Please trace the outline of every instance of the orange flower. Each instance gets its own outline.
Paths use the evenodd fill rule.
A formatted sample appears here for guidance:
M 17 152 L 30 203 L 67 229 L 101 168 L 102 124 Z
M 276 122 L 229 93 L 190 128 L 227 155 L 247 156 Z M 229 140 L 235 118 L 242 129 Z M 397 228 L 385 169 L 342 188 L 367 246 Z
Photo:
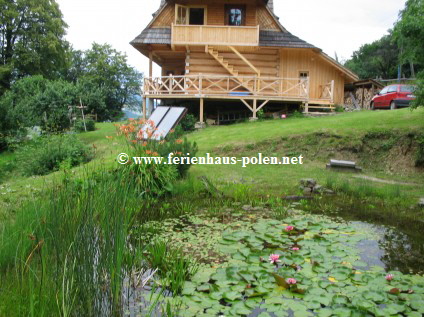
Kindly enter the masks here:
M 153 156 L 159 156 L 159 155 L 156 151 L 155 153 L 154 151 Z
M 135 144 L 138 142 L 135 140 L 131 140 L 132 143 Z
M 178 155 L 182 155 L 182 152 L 177 152 L 174 154 Z
M 141 128 L 137 134 L 137 139 L 141 140 L 142 138 L 143 140 L 143 131 Z
M 113 139 L 113 136 L 106 136 L 107 139 Z
M 148 150 L 146 150 L 146 154 L 149 155 L 153 153 L 152 151 Z
M 142 142 L 144 143 L 141 145 L 146 146 L 149 144 L 147 142 Z
M 176 143 L 179 144 L 183 143 L 183 140 L 179 139 L 178 140 L 177 138 Z
M 170 133 L 174 133 L 175 131 L 175 129 L 171 129 L 170 132 Z

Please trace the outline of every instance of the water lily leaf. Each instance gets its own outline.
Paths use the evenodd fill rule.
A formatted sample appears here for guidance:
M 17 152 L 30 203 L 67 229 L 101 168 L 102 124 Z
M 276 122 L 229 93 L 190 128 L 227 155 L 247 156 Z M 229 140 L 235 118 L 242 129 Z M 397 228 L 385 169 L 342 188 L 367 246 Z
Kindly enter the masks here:
M 353 264 L 353 266 L 358 267 L 367 267 L 368 265 L 366 262 L 362 261 L 355 261 Z
M 258 317 L 271 317 L 271 315 L 270 314 L 266 312 L 263 312 L 259 314 Z
M 410 303 L 410 307 L 414 309 L 415 310 L 416 310 L 421 313 L 424 313 L 424 300 L 412 300 Z
M 329 308 L 325 308 L 321 309 L 317 311 L 318 315 L 316 316 L 321 317 L 328 317 L 333 316 L 333 310 Z
M 193 295 L 195 293 L 196 287 L 194 283 L 190 282 L 185 282 L 184 285 L 182 292 L 183 295 Z
M 202 292 L 209 292 L 210 290 L 210 285 L 208 284 L 203 284 L 197 287 L 197 291 Z
M 335 308 L 333 311 L 333 316 L 342 317 L 350 317 L 352 313 L 351 309 L 342 307 L 338 308 Z
M 396 288 L 391 288 L 393 289 L 389 290 L 389 293 L 395 295 L 397 295 L 401 293 L 400 289 Z
M 278 286 L 288 289 L 289 288 L 289 284 L 287 283 L 285 279 L 277 274 L 274 273 L 272 274 Z
M 223 298 L 229 300 L 229 301 L 233 301 L 239 298 L 241 298 L 242 295 L 238 292 L 232 291 L 230 292 L 224 292 L 223 294 Z

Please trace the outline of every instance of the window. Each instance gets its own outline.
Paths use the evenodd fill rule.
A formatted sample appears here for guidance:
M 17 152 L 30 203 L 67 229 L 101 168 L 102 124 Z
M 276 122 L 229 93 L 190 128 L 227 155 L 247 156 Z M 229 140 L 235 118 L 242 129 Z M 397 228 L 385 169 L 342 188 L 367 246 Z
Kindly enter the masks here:
M 225 7 L 226 17 L 226 25 L 235 26 L 240 26 L 245 25 L 245 15 L 246 11 L 245 6 L 241 5 L 232 6 L 228 5 Z
M 189 24 L 192 25 L 204 25 L 204 11 L 206 11 L 202 8 L 190 8 L 189 11 Z
M 390 86 L 388 89 L 387 93 L 390 93 L 397 92 L 397 86 Z
M 309 72 L 300 72 L 299 74 L 299 78 L 302 79 L 308 79 L 309 77 Z
M 400 86 L 400 92 L 409 92 L 413 93 L 415 91 L 416 87 L 411 85 L 406 85 L 408 86 Z
M 386 87 L 382 90 L 381 90 L 379 94 L 382 95 L 387 94 L 389 87 Z
M 206 23 L 206 6 L 199 7 L 185 6 L 176 4 L 175 17 L 175 23 L 178 25 L 205 25 Z

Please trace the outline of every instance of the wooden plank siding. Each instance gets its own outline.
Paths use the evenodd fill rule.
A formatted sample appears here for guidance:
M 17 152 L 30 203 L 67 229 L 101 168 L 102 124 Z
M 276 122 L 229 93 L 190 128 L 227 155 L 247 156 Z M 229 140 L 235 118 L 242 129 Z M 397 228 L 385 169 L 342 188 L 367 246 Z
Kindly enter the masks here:
M 255 26 L 259 25 L 266 29 L 279 29 L 272 17 L 266 9 L 257 5 L 255 0 L 250 0 L 252 1 L 243 2 L 246 6 L 245 26 Z M 226 25 L 225 16 L 225 5 L 229 5 L 233 4 L 236 5 L 240 4 L 240 0 L 209 0 L 205 1 L 202 1 L 200 6 L 207 6 L 207 25 L 221 26 Z M 175 4 L 167 4 L 160 14 L 151 25 L 152 28 L 166 27 L 170 27 L 172 23 L 175 23 Z M 178 4 L 196 7 L 192 1 L 181 0 L 176 2 Z M 261 21 L 257 20 L 259 15 L 261 17 Z
M 298 78 L 301 71 L 302 72 L 308 72 L 310 80 L 310 99 L 321 99 L 324 86 L 333 80 L 335 81 L 334 92 L 334 104 L 343 104 L 344 100 L 344 87 L 345 79 L 341 72 L 320 57 L 319 54 L 311 50 L 299 49 L 280 49 L 280 66 L 279 77 L 288 78 Z

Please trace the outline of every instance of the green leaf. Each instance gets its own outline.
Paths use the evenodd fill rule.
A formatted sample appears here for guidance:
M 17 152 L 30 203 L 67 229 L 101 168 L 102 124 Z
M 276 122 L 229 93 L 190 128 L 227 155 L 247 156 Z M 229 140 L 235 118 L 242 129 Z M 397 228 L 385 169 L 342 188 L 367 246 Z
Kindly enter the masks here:
M 279 274 L 273 273 L 272 274 L 278 286 L 288 289 L 289 287 L 289 285 L 283 277 L 278 275 Z

